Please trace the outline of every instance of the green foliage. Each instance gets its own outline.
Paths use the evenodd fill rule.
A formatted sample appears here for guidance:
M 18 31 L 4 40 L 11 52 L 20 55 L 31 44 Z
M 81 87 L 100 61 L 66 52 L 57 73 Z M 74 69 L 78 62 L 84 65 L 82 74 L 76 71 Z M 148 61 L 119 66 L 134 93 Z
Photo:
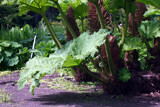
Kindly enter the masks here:
M 11 94 L 6 92 L 8 90 L 2 89 L 0 91 L 0 103 L 7 103 L 11 102 Z
M 107 9 L 108 10 L 111 12 L 115 12 L 117 9 L 121 9 L 122 8 L 126 11 L 125 7 L 126 8 L 125 4 L 126 6 L 125 0 L 104 0 L 104 5 Z M 126 10 L 132 13 L 133 14 L 134 14 L 137 8 L 137 7 L 133 1 L 132 3 L 132 0 L 127 1 L 130 3 L 128 3 L 129 7 L 129 10 Z
M 135 0 L 137 1 L 145 4 L 154 6 L 155 7 L 160 9 L 160 5 L 158 4 L 160 4 L 160 0 Z
M 123 49 L 124 51 L 128 51 L 137 49 L 141 49 L 142 44 L 142 40 L 140 38 L 136 37 L 127 37 L 125 42 L 123 46 Z
M 0 41 L 0 64 L 1 66 L 0 68 L 1 70 L 4 69 L 8 68 L 6 69 L 17 67 L 15 66 L 19 66 L 21 65 L 17 65 L 21 63 L 20 60 L 22 61 L 24 59 L 19 59 L 23 57 L 20 56 L 26 54 L 26 52 L 24 52 L 22 45 L 19 44 L 15 42 L 4 41 Z M 20 50 L 23 50 L 23 52 L 19 53 Z
M 123 68 L 119 70 L 119 80 L 123 81 L 121 82 L 127 82 L 130 78 L 131 80 L 131 73 L 127 70 L 129 69 Z
M 149 9 L 146 13 L 145 11 L 144 17 L 146 17 L 154 15 L 160 16 L 160 9 Z
M 0 11 L 1 9 L 0 16 L 0 28 L 3 26 L 7 27 L 5 28 L 10 28 L 14 26 L 22 26 L 28 22 L 29 22 L 29 20 L 33 17 L 29 15 L 24 15 L 20 17 L 18 14 L 18 6 L 14 4 L 13 5 L 1 4 L 0 5 Z
M 21 15 L 25 14 L 30 11 L 32 11 L 39 14 L 43 16 L 46 12 L 49 7 L 52 6 L 51 2 L 48 1 L 50 0 L 29 0 L 31 1 L 25 0 L 19 0 L 19 1 L 21 5 L 19 7 L 19 15 Z
M 93 35 L 89 35 L 89 32 L 86 32 L 82 34 L 77 38 L 72 41 L 68 42 L 63 48 L 57 51 L 53 54 L 48 57 L 50 58 L 40 57 L 36 57 L 28 61 L 24 70 L 21 74 L 18 83 L 19 89 L 21 89 L 27 84 L 28 80 L 32 78 L 32 83 L 30 91 L 33 95 L 33 91 L 37 83 L 38 84 L 39 84 L 39 80 L 46 74 L 50 74 L 54 73 L 57 68 L 60 67 L 65 66 L 69 67 L 75 65 L 73 66 L 78 66 L 81 62 L 89 56 L 92 56 L 92 58 L 97 51 L 98 53 L 97 47 L 101 46 L 105 41 L 106 37 L 109 33 L 108 31 L 104 30 L 100 30 L 99 32 L 95 32 Z M 67 63 L 70 62 L 72 63 Z
M 150 21 L 146 20 L 148 21 L 143 21 L 138 29 L 139 29 L 140 35 L 141 33 L 142 38 L 151 39 L 155 38 L 160 37 L 160 22 Z
M 87 15 L 87 1 L 85 0 L 59 0 L 58 2 L 60 5 L 63 11 L 66 12 L 67 11 L 69 6 L 73 6 L 72 7 L 74 11 L 74 14 L 76 19 L 84 19 Z
M 34 50 L 31 50 L 32 53 L 33 51 L 36 56 L 41 56 L 46 57 L 50 55 L 50 54 L 55 52 L 57 49 L 54 42 L 52 41 L 54 40 L 51 40 L 47 42 L 43 41 L 36 45 L 36 46 Z
M 24 46 L 31 48 L 33 41 L 34 35 L 36 34 L 39 36 L 37 37 L 38 39 L 46 35 L 48 35 L 48 31 L 46 29 L 45 32 L 43 28 L 41 29 L 40 27 L 34 28 L 33 28 L 27 24 L 21 28 L 19 27 L 13 27 L 9 30 L 10 29 L 6 30 L 3 28 L 1 28 L 0 33 L 0 38 L 1 40 L 12 41 L 20 43 Z M 41 42 L 40 39 L 39 42 Z

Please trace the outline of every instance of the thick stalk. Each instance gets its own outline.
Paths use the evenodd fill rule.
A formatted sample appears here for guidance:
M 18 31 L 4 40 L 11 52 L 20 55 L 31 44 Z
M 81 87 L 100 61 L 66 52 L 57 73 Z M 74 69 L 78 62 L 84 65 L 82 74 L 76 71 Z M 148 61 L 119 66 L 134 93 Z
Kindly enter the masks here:
M 108 61 L 109 68 L 110 72 L 114 75 L 115 73 L 113 65 L 112 56 L 111 55 L 109 43 L 107 37 L 106 40 L 105 44 L 106 50 Z M 102 16 L 102 14 L 98 4 L 95 4 L 98 14 L 101 25 L 101 28 L 104 29 L 105 29 L 105 25 L 104 20 Z M 109 72 L 107 71 L 106 71 L 107 73 Z M 103 62 L 103 57 L 102 60 Z
M 105 81 L 102 80 L 98 77 L 84 68 L 83 66 L 79 66 L 79 68 L 88 74 L 92 77 L 106 85 L 107 85 Z
M 72 34 L 73 38 L 76 38 L 77 36 L 71 27 L 66 17 L 66 16 L 62 10 L 58 2 L 56 1 L 53 2 L 56 4 L 56 5 L 65 23 L 67 27 L 71 34 Z
M 97 12 L 98 12 L 98 16 L 100 21 L 101 27 L 103 29 L 105 29 L 105 23 L 100 9 L 98 4 L 95 4 Z
M 109 73 L 111 74 L 111 71 L 108 71 L 108 69 L 103 58 L 102 59 L 102 55 L 99 53 L 100 54 L 100 58 L 102 62 L 104 68 L 104 72 L 105 70 L 106 74 L 110 74 Z M 99 49 L 98 49 L 100 53 L 101 51 L 100 47 Z
M 46 16 L 43 15 L 43 18 L 50 33 L 52 38 L 53 38 L 54 41 L 58 49 L 61 49 L 62 47 L 62 46 L 58 39 L 57 38 L 57 37 L 49 21 Z
M 122 50 L 124 42 L 125 42 L 125 37 L 127 36 L 128 26 L 129 12 L 129 7 L 130 9 L 129 4 L 129 0 L 126 0 L 125 10 L 126 12 L 125 24 L 124 35 L 123 33 L 122 38 L 120 42 L 120 49 Z

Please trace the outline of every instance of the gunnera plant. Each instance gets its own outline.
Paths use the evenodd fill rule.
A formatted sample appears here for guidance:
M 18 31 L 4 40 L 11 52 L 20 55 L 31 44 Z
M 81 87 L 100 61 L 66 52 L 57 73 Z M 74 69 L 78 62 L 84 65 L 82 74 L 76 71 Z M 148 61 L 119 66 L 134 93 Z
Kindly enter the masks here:
M 69 23 L 71 27 L 75 33 L 77 37 L 81 34 L 80 33 L 76 22 L 75 19 L 75 18 L 73 9 L 70 5 L 67 11 L 67 15 L 66 16 Z M 67 27 L 66 28 L 66 35 L 67 41 L 73 40 L 73 37 Z
M 133 37 L 134 36 L 136 35 L 137 36 L 139 35 L 138 28 L 143 20 L 145 20 L 143 17 L 144 14 L 147 10 L 146 5 L 142 3 L 138 2 L 135 2 L 135 3 L 137 7 L 137 8 L 134 15 L 133 16 L 130 12 L 129 19 L 129 31 Z M 138 52 L 135 50 L 133 50 L 125 53 L 125 57 L 124 59 L 126 68 L 128 68 L 130 70 L 140 70 L 140 62 L 138 60 Z
M 130 14 L 129 17 L 129 32 L 133 34 L 131 35 L 138 35 L 139 34 L 138 29 L 139 25 L 140 27 L 141 22 L 145 20 L 145 18 L 143 18 L 144 13 L 147 11 L 146 5 L 142 3 L 138 2 L 135 2 L 135 3 L 137 7 L 137 8 L 134 15 Z M 134 23 L 133 20 L 133 15 L 134 17 Z
M 91 33 L 96 32 L 101 28 L 100 22 L 98 16 L 97 9 L 96 11 L 96 7 L 93 2 L 88 1 L 88 10 L 87 14 L 88 22 L 88 27 Z M 111 17 L 109 12 L 108 11 L 104 9 L 103 5 L 103 1 L 101 0 L 99 0 L 98 3 L 101 10 L 101 14 L 102 13 L 105 24 L 105 25 L 109 25 L 111 21 L 110 18 Z
M 75 33 L 77 37 L 81 35 L 80 34 L 76 21 L 75 22 L 75 18 L 73 9 L 70 5 L 67 11 L 67 15 L 66 16 L 69 23 L 71 27 Z M 73 67 L 73 68 L 75 71 L 74 77 L 75 77 L 76 82 L 88 81 L 92 81 L 94 79 L 92 77 L 83 71 L 79 68 L 77 67 Z M 66 26 L 66 35 L 67 41 L 73 40 L 73 36 L 72 35 Z M 88 70 L 89 70 L 87 66 L 84 64 L 80 65 L 82 66 Z
M 89 1 L 88 2 L 88 12 L 87 16 L 88 20 L 88 26 L 90 27 L 88 27 L 91 33 L 96 32 L 101 28 L 101 27 L 98 15 L 95 4 Z M 118 68 L 118 63 L 120 59 L 120 50 L 117 43 L 116 38 L 112 35 L 110 35 L 106 38 L 108 38 L 110 49 L 113 60 L 115 70 L 117 71 L 119 67 Z M 105 77 L 105 69 L 108 69 L 109 72 L 109 69 L 107 68 L 109 68 L 107 55 L 106 50 L 105 44 L 103 44 L 100 49 L 100 54 L 102 58 L 101 60 L 105 60 L 103 61 L 102 61 L 105 67 L 106 66 L 108 67 L 103 69 L 102 69 L 100 73 L 103 80 L 104 80 L 108 81 L 108 77 Z M 110 13 L 106 10 L 105 10 L 103 6 L 103 2 L 102 0 L 98 0 L 99 7 L 101 11 L 105 24 L 107 27 L 111 22 L 111 17 Z
M 112 58 L 115 70 L 118 71 L 118 69 L 122 68 L 123 67 L 123 63 L 121 62 L 122 63 L 118 63 L 121 61 L 120 56 L 120 48 L 118 46 L 117 42 L 116 37 L 113 36 L 113 35 L 109 35 L 107 36 L 109 43 L 109 44 L 111 51 Z M 101 47 L 101 53 L 102 57 L 105 61 L 106 65 L 108 65 L 108 61 L 107 56 L 105 49 L 105 46 L 104 43 Z

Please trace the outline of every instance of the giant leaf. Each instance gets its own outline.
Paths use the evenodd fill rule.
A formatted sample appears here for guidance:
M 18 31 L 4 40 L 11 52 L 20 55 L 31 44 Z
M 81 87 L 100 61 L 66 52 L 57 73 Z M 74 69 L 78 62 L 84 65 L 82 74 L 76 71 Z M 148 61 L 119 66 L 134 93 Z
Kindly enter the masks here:
M 42 57 L 36 57 L 32 59 L 30 59 L 27 63 L 25 68 L 21 74 L 20 73 L 20 77 L 18 83 L 18 89 L 22 89 L 27 83 L 29 79 L 31 79 L 34 74 L 38 71 L 39 73 L 39 75 L 46 73 L 52 74 L 59 66 L 63 66 L 59 64 L 62 64 L 64 60 L 63 57 L 54 55 L 51 55 L 53 56 L 48 58 Z
M 160 37 L 160 22 L 150 21 L 146 20 L 148 21 L 143 21 L 140 26 L 139 28 L 138 28 L 140 33 L 143 38 L 150 39 L 151 38 L 152 39 L 153 38 Z
M 137 1 L 145 4 L 154 6 L 155 7 L 160 9 L 160 0 L 135 0 Z
M 48 8 L 53 5 L 49 0 L 19 0 L 20 4 L 19 9 L 19 14 L 21 15 L 25 14 L 29 11 L 32 11 L 37 13 L 41 15 L 44 15 Z
M 28 61 L 24 70 L 21 74 L 18 83 L 19 89 L 21 89 L 27 84 L 28 80 L 32 78 L 32 82 L 33 82 L 30 88 L 32 88 L 29 90 L 33 93 L 35 86 L 35 85 L 39 83 L 39 79 L 42 79 L 39 77 L 43 77 L 46 74 L 51 74 L 59 67 L 65 66 L 66 67 L 74 66 L 78 66 L 83 60 L 89 56 L 92 56 L 92 58 L 97 51 L 98 53 L 97 47 L 101 46 L 105 41 L 106 39 L 106 37 L 109 33 L 111 33 L 106 30 L 101 30 L 98 32 L 96 32 L 92 35 L 89 34 L 89 32 L 86 32 L 82 34 L 77 38 L 72 41 L 68 42 L 67 44 L 63 46 L 63 48 L 57 51 L 48 58 L 44 57 L 36 57 Z M 39 75 L 38 77 L 35 77 L 35 75 Z M 71 61 L 71 63 L 68 62 Z M 37 73 L 38 71 L 38 74 Z
M 145 12 L 144 17 L 147 17 L 152 15 L 156 15 L 160 16 L 160 9 L 149 9 L 149 10 Z
M 142 47 L 142 42 L 140 38 L 136 37 L 127 37 L 123 46 L 123 50 L 128 51 L 132 50 L 139 49 Z

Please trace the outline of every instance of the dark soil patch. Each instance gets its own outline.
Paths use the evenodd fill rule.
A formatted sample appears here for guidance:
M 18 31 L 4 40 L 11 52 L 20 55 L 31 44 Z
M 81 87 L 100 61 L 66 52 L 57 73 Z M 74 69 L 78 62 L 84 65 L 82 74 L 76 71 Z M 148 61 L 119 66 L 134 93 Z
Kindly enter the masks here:
M 136 97 L 130 97 L 118 96 L 102 94 L 91 92 L 93 93 L 88 92 L 84 93 L 80 93 L 69 91 L 71 92 L 59 90 L 55 90 L 45 87 L 48 85 L 45 83 L 43 83 L 40 88 L 36 88 L 35 90 L 35 94 L 33 97 L 29 92 L 29 88 L 27 85 L 24 89 L 20 90 L 17 90 L 17 88 L 16 81 L 17 81 L 19 77 L 19 73 L 17 72 L 14 73 L 10 75 L 1 77 L 0 78 L 0 89 L 6 89 L 6 92 L 11 94 L 11 102 L 9 103 L 0 103 L 0 107 L 46 107 L 72 107 L 119 107 L 136 107 L 134 106 L 141 107 L 143 106 L 148 107 L 156 107 L 160 106 L 160 102 L 159 93 L 156 93 L 146 94 Z M 52 79 L 57 77 L 57 75 L 53 75 L 51 76 L 47 76 L 43 79 Z

